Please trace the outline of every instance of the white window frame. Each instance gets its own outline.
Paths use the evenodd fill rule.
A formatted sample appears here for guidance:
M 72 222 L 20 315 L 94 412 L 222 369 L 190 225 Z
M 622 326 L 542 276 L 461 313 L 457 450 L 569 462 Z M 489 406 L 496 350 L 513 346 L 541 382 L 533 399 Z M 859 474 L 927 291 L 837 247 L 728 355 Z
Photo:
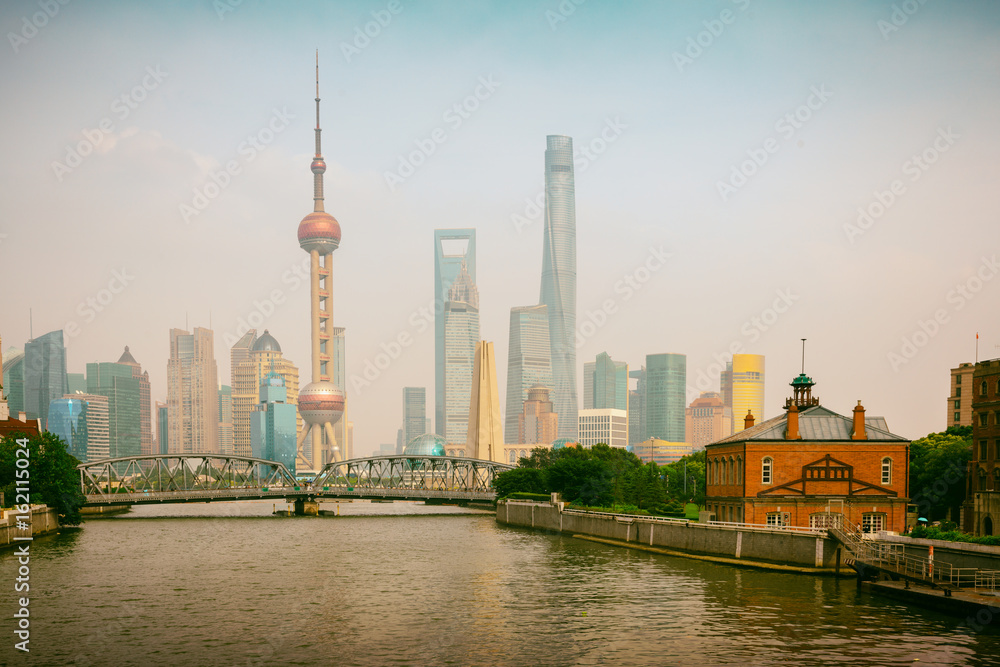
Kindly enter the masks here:
M 892 485 L 892 461 L 891 457 L 884 457 L 881 462 L 881 485 Z
M 870 512 L 862 514 L 862 533 L 874 533 L 885 530 L 886 522 L 886 514 L 879 512 Z
M 761 479 L 761 483 L 765 485 L 771 485 L 773 482 L 773 457 L 764 457 L 762 460 Z

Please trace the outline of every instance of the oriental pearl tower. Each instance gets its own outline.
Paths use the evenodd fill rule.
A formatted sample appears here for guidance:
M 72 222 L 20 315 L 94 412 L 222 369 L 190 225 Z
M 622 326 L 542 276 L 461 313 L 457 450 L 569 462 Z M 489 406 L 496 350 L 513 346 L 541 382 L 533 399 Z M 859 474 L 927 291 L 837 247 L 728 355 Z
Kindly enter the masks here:
M 299 392 L 298 409 L 305 423 L 297 443 L 297 471 L 309 468 L 318 473 L 327 462 L 343 460 L 343 451 L 337 443 L 333 427 L 344 413 L 345 393 L 331 381 L 331 336 L 333 332 L 331 280 L 332 257 L 340 242 L 342 229 L 336 219 L 324 211 L 323 177 L 326 167 L 321 151 L 320 106 L 317 51 L 316 78 L 316 99 L 315 156 L 311 164 L 314 184 L 314 210 L 302 219 L 298 227 L 297 235 L 300 247 L 310 254 L 311 343 L 311 382 Z

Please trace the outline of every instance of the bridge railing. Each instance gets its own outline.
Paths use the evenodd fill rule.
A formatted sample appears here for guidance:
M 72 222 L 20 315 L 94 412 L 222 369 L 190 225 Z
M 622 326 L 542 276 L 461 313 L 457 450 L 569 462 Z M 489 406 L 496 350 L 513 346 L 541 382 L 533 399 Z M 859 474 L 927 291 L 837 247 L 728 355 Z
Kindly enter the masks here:
M 354 459 L 327 464 L 313 482 L 314 487 L 319 488 L 330 485 L 372 489 L 377 488 L 463 491 L 481 493 L 492 493 L 492 483 L 498 473 L 515 467 L 491 461 L 459 457 L 389 455 L 362 459 Z

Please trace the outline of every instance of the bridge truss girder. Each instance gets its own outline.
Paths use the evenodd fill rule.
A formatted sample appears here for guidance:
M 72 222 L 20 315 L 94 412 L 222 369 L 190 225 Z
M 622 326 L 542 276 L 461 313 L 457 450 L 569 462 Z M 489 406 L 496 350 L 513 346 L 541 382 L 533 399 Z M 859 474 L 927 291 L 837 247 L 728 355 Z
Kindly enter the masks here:
M 469 493 L 490 493 L 496 475 L 515 466 L 478 459 L 436 456 L 408 456 L 390 455 L 328 463 L 317 476 L 312 485 L 317 491 L 326 487 L 348 487 L 356 489 L 396 489 L 438 491 L 455 491 Z

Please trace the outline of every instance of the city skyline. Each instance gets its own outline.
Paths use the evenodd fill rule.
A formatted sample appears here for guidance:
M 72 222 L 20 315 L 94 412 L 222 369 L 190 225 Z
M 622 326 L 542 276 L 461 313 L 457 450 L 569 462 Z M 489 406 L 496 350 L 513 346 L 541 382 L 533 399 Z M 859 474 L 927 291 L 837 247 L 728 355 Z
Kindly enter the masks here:
M 718 376 L 733 351 L 768 357 L 766 415 L 778 415 L 786 385 L 799 371 L 799 338 L 809 338 L 806 368 L 831 408 L 845 413 L 858 399 L 909 438 L 945 428 L 940 399 L 948 393 L 949 369 L 975 360 L 975 333 L 980 332 L 979 360 L 1000 356 L 996 299 L 994 163 L 1000 137 L 995 125 L 998 8 L 985 3 L 923 6 L 895 31 L 879 29 L 892 13 L 892 2 L 790 9 L 790 4 L 637 5 L 624 12 L 588 3 L 555 24 L 542 11 L 484 3 L 443 13 L 406 5 L 368 46 L 347 58 L 343 49 L 379 8 L 358 4 L 328 7 L 306 3 L 283 14 L 247 4 L 220 18 L 209 6 L 137 7 L 122 15 L 103 3 L 65 9 L 28 41 L 8 50 L 2 74 L 9 89 L 22 91 L 4 111 L 10 220 L 53 220 L 45 249 L 54 263 L 76 267 L 69 285 L 33 270 L 42 249 L 31 224 L 0 226 L 4 277 L 29 276 L 7 300 L 2 325 L 5 345 L 24 349 L 32 308 L 35 332 L 64 329 L 69 373 L 81 373 L 88 362 L 114 360 L 126 344 L 150 375 L 153 401 L 166 399 L 167 331 L 185 321 L 215 330 L 219 378 L 230 377 L 226 358 L 242 327 L 272 330 L 295 360 L 308 359 L 308 265 L 289 239 L 308 189 L 313 45 L 331 79 L 327 128 L 328 192 L 356 250 L 333 261 L 337 320 L 352 332 L 345 376 L 361 454 L 390 439 L 401 386 L 429 386 L 435 372 L 426 239 L 434 228 L 477 228 L 482 339 L 505 341 L 510 308 L 536 299 L 542 244 L 544 175 L 539 165 L 549 133 L 575 138 L 578 254 L 577 361 L 604 351 L 638 369 L 646 355 L 668 351 L 687 355 L 687 401 L 718 388 Z M 38 6 L 15 2 L 0 8 L 0 23 L 15 33 Z M 697 52 L 689 46 L 727 8 L 736 19 Z M 237 47 L 249 34 L 268 39 L 274 51 L 266 57 Z M 434 78 L 428 82 L 388 66 L 405 55 Z M 491 39 L 519 26 L 523 54 Z M 508 350 L 500 343 L 495 362 L 504 368 Z M 376 298 L 385 317 L 367 317 Z M 574 46 L 600 37 L 591 53 Z

